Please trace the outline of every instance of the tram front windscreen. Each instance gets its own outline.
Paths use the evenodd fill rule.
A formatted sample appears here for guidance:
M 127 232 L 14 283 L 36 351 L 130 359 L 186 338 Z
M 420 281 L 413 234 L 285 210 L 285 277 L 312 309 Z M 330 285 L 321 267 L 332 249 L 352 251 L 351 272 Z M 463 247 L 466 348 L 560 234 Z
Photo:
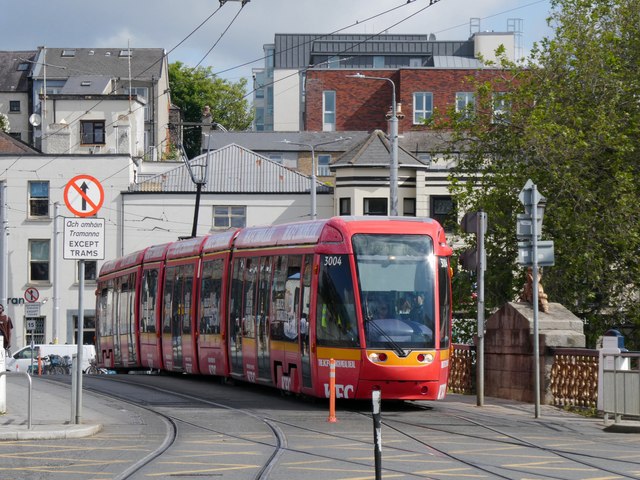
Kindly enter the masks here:
M 367 348 L 386 348 L 395 350 L 401 355 L 412 349 L 434 348 L 435 344 L 435 316 L 436 294 L 434 286 L 435 268 L 435 259 L 432 239 L 425 235 L 397 234 L 356 234 L 352 239 L 357 269 L 366 344 Z

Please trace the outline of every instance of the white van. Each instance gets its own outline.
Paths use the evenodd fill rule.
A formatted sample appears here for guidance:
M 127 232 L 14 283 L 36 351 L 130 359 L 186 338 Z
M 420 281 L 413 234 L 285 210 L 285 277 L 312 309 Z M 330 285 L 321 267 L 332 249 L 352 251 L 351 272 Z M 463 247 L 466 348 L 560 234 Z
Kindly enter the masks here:
M 33 363 L 37 366 L 38 356 L 43 357 L 51 355 L 58 355 L 62 357 L 68 356 L 71 359 L 73 355 L 77 355 L 78 349 L 78 345 L 58 344 L 35 344 L 33 351 Z M 32 351 L 31 346 L 27 346 L 18 350 L 6 359 L 6 371 L 22 371 L 27 372 L 32 363 Z M 85 371 L 90 366 L 90 362 L 96 358 L 96 351 L 94 345 L 84 345 L 83 349 L 82 370 Z

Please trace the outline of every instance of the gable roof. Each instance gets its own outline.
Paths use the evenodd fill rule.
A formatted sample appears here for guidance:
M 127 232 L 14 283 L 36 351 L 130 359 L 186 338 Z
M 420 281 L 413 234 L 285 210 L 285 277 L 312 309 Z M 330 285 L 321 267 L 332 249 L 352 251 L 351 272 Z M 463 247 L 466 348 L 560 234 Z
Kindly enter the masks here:
M 33 71 L 33 78 L 40 79 L 44 78 L 43 59 L 46 59 L 47 67 L 46 74 L 49 79 L 62 79 L 84 75 L 105 75 L 111 78 L 118 77 L 124 80 L 129 78 L 129 62 L 131 66 L 131 79 L 149 81 L 153 78 L 157 79 L 163 74 L 162 69 L 165 53 L 163 49 L 157 48 L 130 48 L 131 56 L 121 55 L 121 52 L 126 52 L 128 48 L 46 48 L 39 51 L 37 62 Z
M 0 154 L 39 154 L 42 153 L 38 150 L 2 131 L 0 131 Z
M 357 146 L 348 151 L 330 166 L 331 169 L 345 167 L 383 167 L 388 168 L 390 165 L 391 146 L 384 132 L 380 130 L 375 130 Z M 422 168 L 428 168 L 428 163 L 423 162 L 401 147 L 399 145 L 398 150 L 398 166 Z
M 36 51 L 0 51 L 0 92 L 28 92 L 28 75 L 32 68 L 33 62 L 37 53 Z M 18 66 L 23 63 L 29 64 L 26 70 L 18 70 Z
M 225 132 L 218 130 L 213 130 L 205 132 L 203 136 L 202 148 L 218 149 L 229 144 L 235 143 L 255 152 L 308 151 L 309 147 L 297 145 L 295 143 L 314 145 L 319 145 L 313 149 L 317 152 L 344 152 L 368 137 L 369 133 L 364 131 L 315 132 L 311 131 L 273 132 L 259 131 L 249 131 L 237 132 L 233 131 Z M 340 142 L 335 140 L 341 137 L 351 137 Z M 283 143 L 284 139 L 293 143 Z M 210 137 L 210 145 L 207 144 Z M 326 142 L 334 142 L 320 145 Z
M 198 165 L 204 166 L 209 162 L 208 176 L 202 188 L 202 193 L 270 193 L 279 194 L 308 193 L 310 188 L 310 177 L 300 174 L 247 149 L 236 144 L 231 144 L 217 150 L 196 157 L 189 161 L 192 167 Z M 149 193 L 153 192 L 166 193 L 171 192 L 176 193 L 193 192 L 197 189 L 191 178 L 186 164 L 152 177 L 130 187 L 129 192 Z M 317 181 L 317 193 L 329 193 L 333 191 L 332 187 Z

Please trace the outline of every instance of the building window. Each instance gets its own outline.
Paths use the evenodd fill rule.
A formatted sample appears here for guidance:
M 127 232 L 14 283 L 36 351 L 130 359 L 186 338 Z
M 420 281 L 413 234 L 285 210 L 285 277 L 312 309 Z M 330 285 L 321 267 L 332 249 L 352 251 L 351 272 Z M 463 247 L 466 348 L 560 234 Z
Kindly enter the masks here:
M 29 67 L 29 63 L 25 62 L 22 62 L 17 65 L 17 70 L 20 71 L 27 71 Z
M 105 120 L 100 120 L 98 121 L 94 120 L 92 121 L 82 121 L 80 126 L 81 130 L 81 144 L 105 144 Z
M 469 118 L 473 115 L 475 106 L 475 100 L 473 92 L 456 92 L 455 104 L 456 112 L 458 113 L 462 113 L 464 118 Z
M 63 49 L 61 55 L 63 57 L 75 57 L 76 53 L 76 50 L 74 49 Z
M 254 119 L 256 131 L 264 131 L 265 124 L 264 117 L 264 108 L 260 107 L 257 107 L 255 111 L 255 121 Z
M 409 65 L 412 68 L 422 67 L 422 58 L 410 58 Z
M 347 198 L 340 198 L 339 201 L 339 215 L 343 216 L 352 214 L 351 209 L 351 198 L 345 197 Z
M 408 216 L 415 217 L 416 215 L 416 199 L 414 198 L 404 198 L 403 201 L 403 214 L 404 216 Z
M 50 240 L 29 240 L 29 282 L 47 282 L 51 279 L 49 275 L 50 270 L 49 266 L 50 262 Z
M 97 278 L 97 261 L 85 260 L 84 265 L 85 263 L 84 281 L 95 282 Z M 79 262 L 76 269 L 76 282 L 79 282 Z
M 379 215 L 386 216 L 388 213 L 388 198 L 364 198 L 364 206 L 363 211 L 364 215 Z
M 30 345 L 33 341 L 34 344 L 45 344 L 45 316 L 41 316 L 37 317 L 30 317 L 29 320 L 35 320 L 35 330 L 26 330 L 25 335 L 26 345 Z M 24 358 L 31 358 L 31 350 L 23 350 L 23 352 L 28 352 L 28 356 Z M 38 353 L 35 351 L 35 358 L 37 358 Z
M 29 217 L 36 218 L 49 217 L 49 182 L 45 181 L 29 181 Z
M 12 113 L 19 113 L 21 110 L 20 101 L 18 100 L 12 100 L 8 103 L 10 103 L 9 108 L 9 112 Z
M 336 91 L 323 91 L 323 131 L 335 131 L 336 125 Z
M 510 114 L 510 105 L 505 93 L 503 92 L 497 92 L 493 94 L 492 101 L 493 105 L 492 120 L 493 123 L 508 123 Z
M 148 102 L 148 87 L 134 87 L 128 88 L 127 86 L 124 90 L 126 95 L 135 95 L 138 97 L 143 99 L 145 103 L 144 110 L 144 120 L 147 121 L 151 120 L 150 102 Z
M 431 117 L 433 113 L 433 94 L 430 92 L 415 92 L 413 95 L 414 102 L 413 109 L 413 124 L 422 124 L 424 120 Z
M 385 66 L 385 57 L 383 56 L 375 55 L 377 56 L 373 56 L 373 68 L 384 68 Z
M 275 163 L 280 164 L 278 165 L 283 165 L 284 161 L 283 155 L 277 154 L 269 154 L 268 158 Z
M 455 229 L 457 222 L 457 215 L 454 200 L 449 196 L 431 196 L 431 217 L 439 222 L 444 228 L 446 232 L 450 232 Z
M 319 176 L 330 176 L 331 174 L 329 167 L 331 160 L 331 154 L 321 154 L 317 156 L 318 161 L 317 165 L 318 169 L 317 174 Z
M 214 214 L 213 225 L 214 229 L 242 228 L 246 226 L 246 207 L 242 206 L 214 206 Z
M 22 137 L 20 132 L 9 132 L 9 134 L 10 136 L 19 140 L 22 140 Z

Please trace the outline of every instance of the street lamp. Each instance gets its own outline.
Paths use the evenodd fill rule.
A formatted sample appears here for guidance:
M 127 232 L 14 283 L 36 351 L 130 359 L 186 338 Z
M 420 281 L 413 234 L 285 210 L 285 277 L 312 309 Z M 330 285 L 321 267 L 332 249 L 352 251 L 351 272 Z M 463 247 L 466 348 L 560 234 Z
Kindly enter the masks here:
M 392 100 L 391 117 L 389 120 L 389 134 L 391 142 L 390 180 L 390 212 L 391 216 L 398 216 L 398 123 L 396 97 L 396 87 L 394 82 L 390 78 L 382 77 L 367 76 L 361 73 L 357 73 L 353 75 L 347 75 L 347 77 L 363 79 L 388 81 L 392 87 Z
M 208 177 L 208 171 L 210 151 L 210 137 L 208 138 L 207 153 L 205 163 L 205 165 L 199 164 L 190 165 L 192 164 L 184 156 L 184 162 L 186 165 L 190 176 L 193 182 L 196 186 L 196 197 L 193 223 L 191 237 L 197 237 L 197 226 L 201 193 L 202 186 L 205 185 Z M 197 175 L 194 168 L 198 170 Z
M 350 139 L 352 137 L 344 137 L 340 137 L 330 141 L 313 144 L 294 142 L 285 139 L 277 143 L 283 143 L 300 146 L 304 146 L 310 148 L 312 159 L 312 169 L 310 190 L 311 198 L 311 207 L 310 214 L 312 220 L 316 220 L 317 216 L 316 201 L 316 190 L 317 186 L 316 173 L 316 167 L 315 148 L 321 146 L 339 142 Z

